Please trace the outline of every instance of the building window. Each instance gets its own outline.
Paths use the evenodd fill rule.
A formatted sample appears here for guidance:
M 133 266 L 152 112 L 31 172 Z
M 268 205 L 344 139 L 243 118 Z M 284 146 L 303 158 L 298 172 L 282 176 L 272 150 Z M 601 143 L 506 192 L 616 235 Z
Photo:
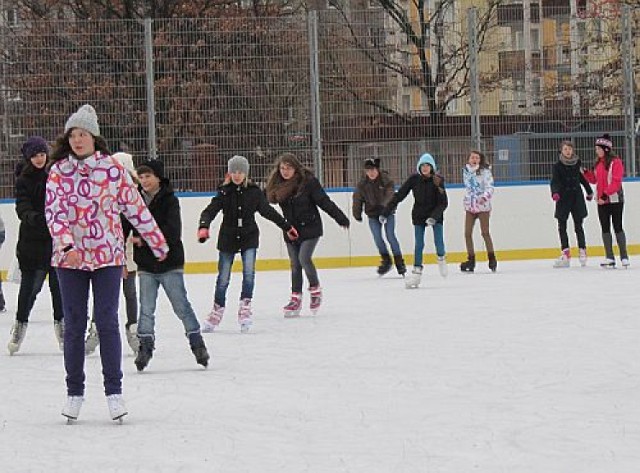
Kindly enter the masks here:
M 407 113 L 411 112 L 411 96 L 408 94 L 403 94 L 402 97 L 402 111 L 403 113 Z

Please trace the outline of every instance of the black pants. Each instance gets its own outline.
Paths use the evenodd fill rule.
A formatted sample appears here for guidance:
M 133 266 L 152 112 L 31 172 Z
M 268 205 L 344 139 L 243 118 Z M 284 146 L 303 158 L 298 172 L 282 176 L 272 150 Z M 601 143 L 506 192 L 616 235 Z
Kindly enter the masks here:
M 49 278 L 49 286 L 53 309 L 53 314 L 54 320 L 59 321 L 63 319 L 63 311 L 58 278 L 55 269 L 49 268 L 50 269 L 26 270 L 21 268 L 21 280 L 18 298 L 18 304 L 16 316 L 16 320 L 22 322 L 27 322 L 37 296 L 41 290 L 45 279 L 48 274 Z
M 622 221 L 623 213 L 623 202 L 616 203 L 611 203 L 602 205 L 598 205 L 598 215 L 602 231 L 602 233 L 611 233 L 611 224 L 613 224 L 614 232 L 616 234 L 623 231 Z
M 582 218 L 576 218 L 575 215 L 573 219 L 577 242 L 578 247 L 582 249 L 586 249 L 586 242 Z M 558 219 L 558 229 L 560 240 L 561 245 L 561 249 L 565 249 L 570 248 L 567 230 L 567 220 L 562 220 Z

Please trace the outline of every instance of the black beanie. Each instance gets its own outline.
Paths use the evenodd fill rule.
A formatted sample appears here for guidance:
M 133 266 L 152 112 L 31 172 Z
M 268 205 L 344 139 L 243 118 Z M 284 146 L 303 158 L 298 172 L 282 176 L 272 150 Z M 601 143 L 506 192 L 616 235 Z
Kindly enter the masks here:
M 366 158 L 364 164 L 365 169 L 374 169 L 372 168 L 379 169 L 380 167 L 380 159 L 378 158 Z
M 136 170 L 138 175 L 150 172 L 160 179 L 164 179 L 164 163 L 160 160 L 157 159 L 153 160 L 148 160 L 141 164 Z

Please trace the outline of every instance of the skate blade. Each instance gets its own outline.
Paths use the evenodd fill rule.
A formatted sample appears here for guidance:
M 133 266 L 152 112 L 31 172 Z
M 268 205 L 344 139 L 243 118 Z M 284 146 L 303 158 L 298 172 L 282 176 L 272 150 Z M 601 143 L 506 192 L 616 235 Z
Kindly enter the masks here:
M 124 418 L 127 414 L 128 416 L 128 412 L 126 412 L 118 416 L 112 418 L 113 421 L 119 424 L 123 424 Z
M 78 417 L 74 417 L 66 414 L 65 413 L 61 413 L 62 416 L 65 417 L 67 425 L 69 425 L 73 424 L 77 421 Z
M 296 318 L 300 317 L 300 311 L 285 311 L 284 314 L 284 318 Z
M 250 331 L 251 325 L 252 324 L 242 324 L 240 327 L 241 334 L 242 333 L 247 333 Z

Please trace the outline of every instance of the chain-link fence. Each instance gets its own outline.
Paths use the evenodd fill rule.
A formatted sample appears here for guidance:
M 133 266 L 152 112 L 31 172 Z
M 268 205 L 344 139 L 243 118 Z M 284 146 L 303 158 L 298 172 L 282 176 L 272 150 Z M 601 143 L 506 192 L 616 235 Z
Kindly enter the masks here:
M 426 14 L 388 2 L 371 1 L 366 11 L 337 7 L 303 13 L 270 16 L 205 19 L 91 21 L 74 18 L 0 22 L 1 92 L 0 194 L 5 197 L 13 196 L 13 172 L 23 140 L 37 133 L 52 141 L 61 133 L 66 119 L 82 103 L 92 103 L 98 112 L 102 132 L 113 151 L 130 151 L 138 162 L 149 157 L 164 159 L 167 173 L 179 190 L 211 192 L 222 181 L 228 157 L 240 153 L 250 158 L 252 179 L 263 182 L 278 154 L 292 150 L 331 187 L 353 186 L 360 176 L 364 157 L 377 156 L 398 183 L 413 172 L 419 154 L 431 151 L 449 182 L 460 182 L 460 169 L 471 148 L 481 148 L 493 163 L 496 179 L 506 181 L 547 179 L 561 139 L 573 139 L 584 162 L 592 163 L 594 138 L 608 131 L 627 164 L 627 175 L 637 175 L 637 129 L 634 91 L 640 67 L 639 12 L 615 3 L 559 1 L 541 3 L 525 2 L 514 6 L 500 1 L 479 9 L 463 9 L 450 1 L 438 2 L 439 7 Z

